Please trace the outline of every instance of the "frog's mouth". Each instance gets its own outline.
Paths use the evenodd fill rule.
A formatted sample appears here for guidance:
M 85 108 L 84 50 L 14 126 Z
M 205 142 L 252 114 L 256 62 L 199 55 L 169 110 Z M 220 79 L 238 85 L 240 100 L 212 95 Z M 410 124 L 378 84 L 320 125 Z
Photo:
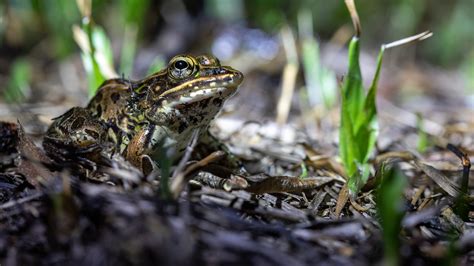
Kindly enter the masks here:
M 236 92 L 237 88 L 241 83 L 243 79 L 242 73 L 238 71 L 229 68 L 224 70 L 222 74 L 197 78 L 183 83 L 176 87 L 165 92 L 160 96 L 160 100 L 162 100 L 163 105 L 170 107 L 174 107 L 201 101 L 209 98 L 216 97 L 226 99 Z

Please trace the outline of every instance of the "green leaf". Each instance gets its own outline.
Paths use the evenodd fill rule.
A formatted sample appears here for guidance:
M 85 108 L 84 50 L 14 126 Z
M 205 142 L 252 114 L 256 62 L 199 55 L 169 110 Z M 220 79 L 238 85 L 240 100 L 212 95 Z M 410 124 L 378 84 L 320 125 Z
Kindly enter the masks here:
M 306 165 L 303 161 L 300 165 L 301 167 L 301 173 L 300 178 L 303 179 L 308 177 L 308 170 Z
M 111 43 L 105 32 L 104 28 L 97 26 L 92 26 L 91 37 L 92 45 L 92 49 L 94 52 L 94 57 L 99 64 L 103 66 L 102 68 L 113 66 L 113 56 Z M 103 74 L 107 74 L 108 70 L 102 69 Z
M 356 162 L 363 163 L 361 159 L 363 157 L 361 154 L 360 148 L 354 126 L 357 122 L 359 118 L 364 101 L 364 90 L 362 84 L 362 77 L 359 64 L 359 40 L 357 37 L 353 37 L 349 46 L 349 69 L 342 88 L 341 107 L 341 125 L 339 135 L 339 152 L 347 173 L 349 177 L 355 175 L 357 170 Z
M 423 126 L 423 119 L 422 115 L 418 113 L 417 115 L 417 119 L 416 126 L 418 136 L 417 147 L 417 151 L 421 153 L 424 153 L 426 150 L 428 146 L 428 142 L 429 144 L 427 133 L 424 131 Z
M 99 87 L 106 79 L 101 73 L 100 69 L 96 61 L 95 61 L 90 53 L 81 53 L 81 58 L 87 75 L 89 91 L 89 96 L 93 96 Z
M 359 164 L 355 162 L 356 167 L 356 172 L 349 178 L 348 183 L 349 192 L 351 197 L 354 198 L 356 197 L 359 190 L 364 186 L 368 179 L 370 175 L 370 171 L 371 167 L 369 164 Z
M 150 2 L 149 0 L 121 0 L 119 5 L 120 7 L 121 17 L 123 18 L 122 23 L 123 30 L 124 28 L 122 45 L 120 57 L 120 71 L 126 75 L 131 75 L 133 71 L 133 67 L 137 44 L 141 34 L 140 30 L 143 26 L 144 20 L 146 17 L 146 12 L 149 10 Z
M 377 85 L 380 74 L 384 49 L 386 49 L 382 46 L 377 62 L 377 68 L 370 88 L 366 96 L 362 81 L 362 77 L 359 62 L 359 39 L 355 37 L 351 40 L 349 48 L 349 70 L 342 91 L 341 114 L 341 125 L 339 137 L 340 145 L 339 152 L 349 177 L 348 184 L 349 189 L 352 196 L 356 195 L 361 187 L 367 182 L 370 172 L 370 166 L 367 162 L 375 148 L 377 138 L 379 130 L 377 118 L 376 98 L 377 90 Z
M 5 97 L 6 102 L 11 103 L 19 103 L 23 101 L 25 97 L 29 90 L 29 85 L 31 78 L 31 68 L 30 63 L 26 60 L 22 58 L 15 60 L 11 67 L 10 78 L 7 86 L 3 96 Z
M 343 87 L 343 92 L 344 107 L 348 112 L 352 121 L 356 121 L 362 107 L 364 99 L 364 91 L 362 83 L 362 76 L 359 63 L 359 57 L 360 45 L 359 38 L 353 37 L 350 43 L 349 48 L 349 64 L 348 71 Z
M 377 192 L 376 203 L 377 201 L 377 210 L 379 215 L 383 233 L 385 258 L 386 265 L 392 265 L 394 266 L 399 265 L 400 243 L 399 235 L 401 227 L 401 222 L 404 215 L 404 206 L 405 200 L 403 196 L 403 191 L 407 182 L 406 178 L 398 168 L 388 170 L 386 166 L 382 166 L 381 170 L 383 179 L 380 187 Z
M 155 148 L 155 152 L 151 156 L 152 159 L 158 163 L 160 172 L 160 179 L 159 194 L 163 199 L 170 200 L 172 197 L 169 180 L 170 180 L 172 162 L 172 158 L 174 150 L 170 148 L 165 146 L 165 139 L 161 139 L 157 144 Z
M 322 101 L 327 109 L 331 108 L 334 104 L 336 99 L 336 81 L 335 74 L 321 65 L 320 58 L 320 52 L 318 42 L 312 37 L 305 37 L 302 42 L 302 61 L 306 85 L 310 102 L 313 107 Z
M 111 44 L 105 32 L 101 27 L 93 25 L 87 21 L 83 23 L 82 28 L 76 27 L 78 26 L 73 27 L 74 37 L 82 52 L 82 59 L 84 67 L 86 71 L 89 84 L 89 95 L 92 96 L 104 81 L 118 76 L 113 67 L 113 57 Z
M 135 56 L 137 41 L 138 28 L 134 25 L 126 25 L 124 34 L 123 38 L 120 61 L 120 72 L 126 75 L 131 75 L 133 71 L 134 58 Z

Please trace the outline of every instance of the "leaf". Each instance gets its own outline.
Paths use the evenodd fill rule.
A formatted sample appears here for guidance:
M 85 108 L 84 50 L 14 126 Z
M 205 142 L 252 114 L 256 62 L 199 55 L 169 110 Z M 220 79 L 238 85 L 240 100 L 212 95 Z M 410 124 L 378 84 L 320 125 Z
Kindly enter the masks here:
M 110 79 L 118 76 L 113 67 L 113 57 L 111 44 L 104 30 L 100 27 L 91 25 L 91 23 L 84 23 L 81 29 L 78 25 L 73 26 L 74 39 L 81 49 L 82 53 L 81 57 L 86 71 L 89 84 L 89 94 L 90 96 L 94 95 L 96 91 L 99 87 L 106 79 Z
M 350 43 L 349 48 L 349 64 L 348 71 L 342 90 L 344 107 L 352 121 L 356 121 L 356 119 L 359 115 L 364 99 L 364 91 L 362 83 L 362 76 L 359 63 L 359 55 L 360 45 L 359 38 L 353 37 Z
M 353 37 L 350 43 L 349 50 L 349 68 L 348 73 L 342 88 L 341 115 L 341 124 L 339 136 L 339 149 L 341 157 L 349 177 L 356 173 L 357 168 L 355 163 L 361 157 L 359 148 L 354 130 L 354 122 L 356 122 L 362 106 L 364 97 L 364 91 L 362 85 L 362 77 L 359 64 L 359 38 Z
M 9 80 L 8 84 L 4 93 L 5 100 L 9 103 L 19 103 L 23 101 L 25 97 L 29 92 L 29 85 L 31 78 L 31 68 L 30 64 L 26 59 L 19 59 L 15 60 L 11 68 L 10 80 Z
M 399 256 L 400 242 L 399 235 L 401 227 L 401 222 L 404 215 L 404 202 L 403 191 L 407 183 L 406 177 L 403 174 L 398 168 L 392 168 L 384 165 L 382 169 L 383 180 L 380 187 L 377 192 L 376 203 L 377 201 L 377 210 L 381 220 L 380 223 L 382 227 L 384 243 L 385 261 L 387 265 L 399 265 Z

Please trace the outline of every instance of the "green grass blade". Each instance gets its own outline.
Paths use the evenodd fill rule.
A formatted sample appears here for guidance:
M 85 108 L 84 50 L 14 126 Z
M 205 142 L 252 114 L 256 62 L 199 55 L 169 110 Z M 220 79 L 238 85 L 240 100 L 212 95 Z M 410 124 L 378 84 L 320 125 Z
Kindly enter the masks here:
M 348 111 L 344 110 L 344 106 L 341 106 L 342 109 L 341 114 L 341 122 L 339 134 L 339 153 L 342 160 L 348 176 L 351 176 L 355 174 L 357 170 L 355 162 L 355 158 L 357 157 L 358 151 L 356 151 L 357 147 L 354 146 L 355 140 L 353 135 L 352 128 L 353 128 L 351 119 Z
M 321 65 L 319 45 L 315 38 L 311 37 L 305 37 L 302 42 L 302 61 L 306 85 L 310 102 L 312 106 L 314 106 L 323 102 L 325 107 L 329 109 L 336 103 L 336 81 L 335 74 Z
M 403 191 L 407 183 L 406 177 L 403 174 L 399 169 L 393 169 L 385 170 L 386 166 L 382 166 L 382 175 L 383 179 L 380 187 L 377 192 L 376 203 L 377 201 L 377 210 L 381 220 L 380 223 L 381 224 L 384 243 L 385 265 L 395 266 L 399 265 L 400 243 L 399 235 L 401 227 L 401 222 L 404 215 L 404 204 L 405 200 L 403 196 Z
M 133 67 L 136 50 L 138 41 L 140 37 L 140 30 L 143 26 L 144 20 L 146 17 L 146 13 L 149 8 L 150 2 L 149 0 L 121 0 L 119 3 L 120 6 L 121 16 L 123 19 L 122 23 L 124 28 L 122 45 L 120 57 L 120 72 L 126 75 L 131 75 L 133 71 Z
M 132 75 L 133 70 L 134 59 L 136 51 L 137 39 L 138 28 L 134 25 L 126 25 L 123 39 L 122 43 L 120 67 L 120 71 L 127 76 Z
M 364 91 L 362 83 L 362 76 L 359 63 L 360 43 L 359 38 L 353 37 L 350 43 L 349 48 L 349 63 L 347 76 L 343 79 L 345 80 L 343 87 L 343 94 L 345 102 L 343 103 L 343 107 L 348 111 L 352 121 L 356 121 L 356 119 L 359 115 L 364 99 Z
M 377 116 L 376 98 L 379 78 L 382 64 L 384 49 L 383 45 L 378 55 L 376 71 L 370 87 L 364 102 L 363 110 L 360 114 L 356 123 L 355 129 L 357 143 L 359 147 L 360 155 L 361 157 L 357 159 L 363 163 L 367 162 L 369 158 L 375 147 L 376 142 L 378 135 L 379 130 Z
M 113 78 L 118 76 L 114 69 L 112 48 L 111 43 L 105 32 L 101 27 L 94 24 L 91 16 L 92 10 L 91 0 L 85 1 L 77 0 L 76 3 L 79 10 L 83 18 L 81 27 L 74 25 L 73 28 L 73 35 L 76 42 L 82 51 L 82 60 L 86 71 L 89 84 L 89 96 L 94 95 L 99 86 L 107 79 Z
M 356 160 L 361 157 L 354 132 L 354 123 L 359 116 L 363 102 L 364 96 L 364 91 L 362 85 L 362 77 L 359 64 L 359 40 L 357 37 L 353 37 L 349 46 L 349 69 L 342 88 L 341 107 L 341 125 L 339 135 L 339 152 L 347 173 L 349 177 L 356 174 L 357 169 Z
M 300 164 L 301 170 L 300 178 L 303 179 L 308 177 L 308 170 L 306 165 L 305 162 L 303 162 Z
M 348 185 L 349 191 L 351 198 L 355 198 L 356 197 L 359 190 L 364 186 L 368 179 L 370 175 L 370 171 L 371 167 L 368 163 L 361 164 L 356 161 L 354 164 L 356 167 L 355 173 L 351 176 L 350 177 L 348 181 Z
M 82 50 L 82 61 L 87 75 L 89 86 L 89 95 L 92 96 L 103 82 L 107 79 L 118 77 L 113 67 L 113 57 L 111 44 L 104 30 L 100 27 L 91 25 L 90 23 L 85 23 L 81 28 L 77 26 L 73 27 L 74 35 L 76 42 Z
M 428 147 L 429 144 L 428 137 L 427 133 L 424 131 L 423 124 L 423 118 L 421 114 L 419 112 L 417 115 L 417 119 L 416 126 L 418 138 L 417 143 L 417 151 L 421 153 L 424 153 Z
M 10 78 L 6 88 L 3 94 L 4 98 L 7 103 L 20 103 L 25 99 L 25 95 L 28 94 L 31 77 L 31 68 L 30 64 L 27 60 L 23 59 L 18 59 L 14 61 L 11 67 Z
M 319 44 L 314 36 L 313 29 L 313 24 L 314 20 L 310 11 L 306 9 L 299 11 L 298 18 L 298 30 L 301 43 L 302 64 L 303 68 L 307 94 L 310 105 L 313 107 L 323 103 L 327 110 L 334 106 L 337 98 L 337 86 L 335 73 L 323 66 L 321 61 Z

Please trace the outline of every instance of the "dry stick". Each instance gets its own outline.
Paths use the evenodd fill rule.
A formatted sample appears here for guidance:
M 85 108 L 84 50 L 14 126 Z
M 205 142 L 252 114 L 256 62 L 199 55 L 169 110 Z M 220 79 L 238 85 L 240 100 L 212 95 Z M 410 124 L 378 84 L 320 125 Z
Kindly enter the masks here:
M 260 194 L 268 193 L 289 192 L 299 192 L 305 190 L 313 189 L 324 185 L 332 181 L 337 180 L 336 178 L 328 177 L 314 177 L 306 178 L 283 176 L 274 176 L 270 177 L 265 174 L 259 174 L 259 176 L 267 176 L 267 178 L 259 182 L 252 185 L 246 189 L 249 192 Z
M 198 137 L 200 132 L 200 128 L 194 130 L 191 137 L 191 141 L 189 145 L 186 148 L 185 154 L 184 154 L 176 168 L 173 174 L 173 178 L 175 179 L 178 174 L 184 171 L 186 164 L 189 160 L 194 149 L 197 144 Z
M 347 184 L 347 182 L 341 189 L 338 196 L 336 205 L 335 216 L 337 218 L 339 217 L 342 211 L 342 210 L 349 199 L 349 190 Z
M 453 181 L 448 178 L 440 171 L 434 167 L 421 161 L 422 160 L 415 159 L 414 164 L 417 168 L 421 170 L 429 177 L 444 191 L 450 196 L 454 198 L 456 198 L 460 193 L 460 191 L 457 185 Z
M 186 164 L 190 159 L 191 155 L 194 150 L 194 149 L 197 144 L 198 137 L 200 132 L 199 128 L 193 131 L 189 145 L 186 148 L 185 152 L 173 173 L 172 178 L 173 180 L 171 186 L 171 192 L 174 198 L 178 198 L 176 197 L 178 196 L 174 197 L 175 193 L 179 193 L 180 192 L 176 192 L 173 188 L 177 186 L 179 184 L 176 182 L 184 182 L 182 177 L 180 177 L 180 174 L 185 171 L 184 170 L 186 166 Z
M 469 175 L 471 164 L 468 155 L 453 145 L 448 143 L 447 148 L 447 149 L 454 153 L 460 160 L 461 158 L 461 163 L 463 167 L 463 174 L 461 184 L 461 191 L 465 194 L 468 190 Z
M 287 59 L 287 63 L 284 68 L 283 73 L 281 90 L 281 94 L 277 106 L 277 117 L 276 119 L 278 124 L 281 125 L 285 124 L 287 120 L 291 104 L 291 100 L 294 92 L 296 80 L 297 75 L 299 66 L 296 46 L 294 37 L 290 28 L 287 26 L 282 29 L 281 33 L 283 44 Z
M 222 189 L 226 191 L 231 191 L 237 189 L 244 189 L 248 187 L 248 181 L 242 177 L 232 174 L 230 178 L 223 178 L 210 173 L 205 172 L 204 174 L 197 175 L 193 180 L 212 188 Z
M 361 33 L 361 26 L 360 21 L 355 5 L 354 0 L 345 0 L 346 7 L 347 7 L 351 16 L 352 21 L 355 31 L 355 35 L 356 37 L 360 37 Z
M 173 198 L 177 198 L 183 189 L 185 184 L 194 176 L 191 174 L 202 168 L 208 165 L 221 159 L 225 156 L 225 152 L 221 151 L 215 151 L 203 159 L 187 167 L 185 171 L 180 171 L 173 180 L 171 186 L 171 191 Z
M 411 201 L 411 205 L 415 206 L 417 201 L 420 199 L 421 195 L 425 190 L 427 186 L 425 185 L 421 185 L 418 189 L 413 196 Z
M 366 212 L 372 208 L 370 207 L 364 207 L 359 204 L 354 200 L 350 199 L 350 202 L 351 204 L 357 211 L 362 212 Z

